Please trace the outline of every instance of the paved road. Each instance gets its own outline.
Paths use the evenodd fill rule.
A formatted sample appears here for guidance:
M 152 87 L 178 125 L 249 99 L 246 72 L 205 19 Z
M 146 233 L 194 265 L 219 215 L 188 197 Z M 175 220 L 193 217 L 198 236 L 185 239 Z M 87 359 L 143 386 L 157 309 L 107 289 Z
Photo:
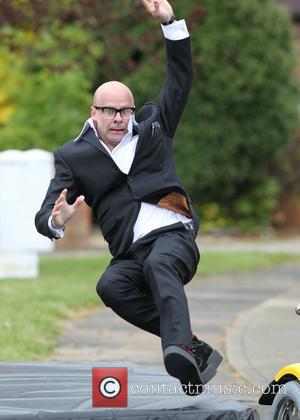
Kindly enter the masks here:
M 300 321 L 294 313 L 294 308 L 300 301 L 300 264 L 250 274 L 221 276 L 200 279 L 196 278 L 186 287 L 190 307 L 193 330 L 201 338 L 220 350 L 226 356 L 219 373 L 210 384 L 210 389 L 217 393 L 225 393 L 231 397 L 255 406 L 263 419 L 267 418 L 268 408 L 257 406 L 258 394 L 262 386 L 269 383 L 278 369 L 288 363 L 299 360 L 300 334 L 295 334 L 295 330 L 300 327 Z M 119 318 L 106 307 L 67 322 L 63 333 L 58 341 L 56 351 L 50 360 L 63 361 L 129 361 L 159 370 L 164 372 L 160 343 L 158 338 L 137 329 Z

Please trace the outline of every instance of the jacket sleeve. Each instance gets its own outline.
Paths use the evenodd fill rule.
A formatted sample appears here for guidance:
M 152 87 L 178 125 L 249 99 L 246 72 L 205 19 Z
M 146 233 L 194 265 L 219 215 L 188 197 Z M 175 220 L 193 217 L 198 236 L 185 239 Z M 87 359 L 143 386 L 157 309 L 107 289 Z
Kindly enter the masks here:
M 158 97 L 157 101 L 160 107 L 163 126 L 165 131 L 168 136 L 173 137 L 182 114 L 191 88 L 194 72 L 190 41 L 190 38 L 186 38 L 178 41 L 173 41 L 166 39 L 167 67 L 166 75 L 163 88 Z
M 55 238 L 49 229 L 48 224 L 48 220 L 50 216 L 56 200 L 63 189 L 66 188 L 68 189 L 67 200 L 70 204 L 74 201 L 77 195 L 77 188 L 74 176 L 70 167 L 59 151 L 54 152 L 55 176 L 51 181 L 44 200 L 42 204 L 41 208 L 37 213 L 35 217 L 35 225 L 38 232 L 45 236 L 49 237 L 51 240 Z

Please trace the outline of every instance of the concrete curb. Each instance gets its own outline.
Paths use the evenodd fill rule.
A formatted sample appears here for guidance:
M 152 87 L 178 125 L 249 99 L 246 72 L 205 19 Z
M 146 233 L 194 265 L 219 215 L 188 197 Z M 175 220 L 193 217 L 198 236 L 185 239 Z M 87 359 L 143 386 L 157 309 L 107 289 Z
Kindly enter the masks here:
M 287 364 L 299 361 L 300 336 L 298 333 L 300 325 L 300 321 L 294 313 L 294 308 L 300 299 L 300 287 L 279 296 L 269 299 L 258 305 L 239 314 L 232 324 L 228 328 L 226 334 L 226 351 L 229 362 L 244 378 L 254 384 L 261 385 L 265 385 L 271 382 L 278 370 Z

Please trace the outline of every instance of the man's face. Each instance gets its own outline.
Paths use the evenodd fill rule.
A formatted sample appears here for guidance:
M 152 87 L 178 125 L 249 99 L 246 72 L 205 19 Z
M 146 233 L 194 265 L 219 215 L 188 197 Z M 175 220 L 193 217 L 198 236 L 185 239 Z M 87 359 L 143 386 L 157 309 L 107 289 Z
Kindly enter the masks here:
M 108 111 L 102 108 L 110 108 L 121 109 L 132 108 L 134 107 L 134 103 L 132 95 L 129 89 L 125 86 L 118 82 L 110 82 L 101 86 L 96 92 L 94 99 L 94 103 L 91 109 L 91 115 L 96 129 L 100 138 L 107 146 L 111 150 L 119 144 L 128 131 L 128 124 L 131 114 L 125 115 L 121 115 L 122 112 L 117 112 L 115 116 L 113 110 Z M 97 109 L 94 107 L 100 107 L 103 109 Z

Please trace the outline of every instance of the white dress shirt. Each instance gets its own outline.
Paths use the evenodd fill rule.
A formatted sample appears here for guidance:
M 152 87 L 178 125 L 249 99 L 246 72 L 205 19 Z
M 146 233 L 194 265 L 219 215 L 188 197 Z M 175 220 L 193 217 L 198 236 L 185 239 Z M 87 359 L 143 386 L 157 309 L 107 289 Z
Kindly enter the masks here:
M 134 227 L 134 233 L 133 242 L 144 236 L 148 233 L 155 229 L 173 224 L 179 222 L 191 224 L 193 220 L 175 212 L 150 203 L 141 202 L 141 207 L 136 221 Z M 107 151 L 118 167 L 123 173 L 128 174 L 130 170 L 135 154 L 137 143 L 139 139 L 138 135 L 133 135 L 133 125 L 137 123 L 132 116 L 128 124 L 128 131 L 121 141 L 112 151 L 99 139 L 100 142 Z M 161 25 L 165 38 L 172 40 L 181 40 L 189 36 L 185 21 L 176 21 L 170 25 L 165 26 Z M 51 232 L 57 239 L 63 236 L 64 228 L 54 229 L 51 223 L 52 218 L 51 215 L 47 223 Z M 92 118 L 89 118 L 85 123 L 81 133 L 74 141 L 77 141 L 81 134 L 89 124 L 93 129 L 98 139 L 98 134 L 94 126 Z

